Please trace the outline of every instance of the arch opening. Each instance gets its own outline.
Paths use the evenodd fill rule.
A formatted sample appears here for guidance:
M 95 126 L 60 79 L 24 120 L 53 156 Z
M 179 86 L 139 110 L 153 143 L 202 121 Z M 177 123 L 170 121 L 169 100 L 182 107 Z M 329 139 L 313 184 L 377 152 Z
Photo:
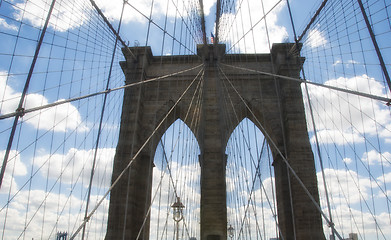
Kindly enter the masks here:
M 160 139 L 155 150 L 151 199 L 150 230 L 150 239 L 174 239 L 178 236 L 182 239 L 188 239 L 193 238 L 200 239 L 200 229 L 199 225 L 200 217 L 200 169 L 199 160 L 200 148 L 195 136 L 189 127 L 180 119 L 178 119 L 170 125 Z M 173 211 L 172 206 L 176 201 L 178 196 L 184 207 L 182 212 L 184 217 L 177 223 L 173 218 Z
M 273 159 L 271 150 L 263 134 L 257 126 L 249 118 L 244 118 L 235 128 L 228 140 L 225 152 L 227 156 L 226 181 L 227 185 L 227 209 L 228 227 L 233 227 L 233 238 L 238 239 L 246 238 L 267 239 L 278 238 L 278 231 L 276 223 L 276 215 L 277 209 L 275 197 L 275 178 L 272 166 Z

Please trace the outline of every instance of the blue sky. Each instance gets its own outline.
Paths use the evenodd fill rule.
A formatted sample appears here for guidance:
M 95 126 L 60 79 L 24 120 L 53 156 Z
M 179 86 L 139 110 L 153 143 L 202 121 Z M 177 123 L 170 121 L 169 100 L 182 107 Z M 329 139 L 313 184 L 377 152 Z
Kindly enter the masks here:
M 85 213 L 82 208 L 86 193 L 103 99 L 103 95 L 92 98 L 61 105 L 57 107 L 25 115 L 18 127 L 1 193 L 0 224 L 5 227 L 4 235 L 17 237 L 30 219 L 34 219 L 21 238 L 53 236 L 56 231 L 72 231 Z M 376 231 L 371 212 L 375 215 L 386 239 L 390 238 L 388 201 L 382 191 L 387 188 L 386 196 L 390 196 L 391 127 L 389 123 L 390 111 L 383 103 L 310 86 L 309 91 L 312 102 L 326 173 L 333 199 L 338 227 L 344 235 L 366 228 L 369 239 L 377 234 L 383 239 L 382 234 Z M 92 9 L 88 1 L 80 0 L 64 1 L 57 2 L 34 72 L 24 107 L 29 108 L 104 90 L 115 39 Z M 340 6 L 330 0 L 335 5 L 335 13 L 328 12 L 321 16 L 335 15 L 328 22 L 322 18 L 311 29 L 305 39 L 302 54 L 307 58 L 304 67 L 307 79 L 314 81 L 382 96 L 390 96 L 369 38 L 357 11 L 346 21 L 347 25 L 358 21 L 359 30 L 349 30 L 343 25 L 334 26 L 341 15 L 338 11 L 345 6 L 350 12 L 349 3 Z M 23 0 L 2 0 L 0 10 L 0 113 L 5 114 L 15 110 L 29 69 L 45 14 L 50 2 L 45 0 L 30 0 L 27 5 Z M 269 48 L 264 25 L 261 21 L 244 39 L 238 40 L 263 15 L 260 1 L 248 0 L 241 7 L 236 3 L 235 8 L 239 13 L 236 19 L 233 13 L 222 14 L 227 24 L 222 26 L 222 40 L 232 52 L 265 53 Z M 151 25 L 148 43 L 151 47 L 154 55 L 188 54 L 196 49 L 189 33 L 179 19 L 186 18 L 186 4 L 176 1 L 180 14 L 175 9 L 173 0 L 167 8 L 167 1 L 156 0 L 154 6 L 151 19 L 162 28 L 166 25 L 167 32 L 186 43 L 190 50 L 186 50 L 155 26 Z M 109 101 L 104 117 L 104 124 L 98 155 L 98 166 L 94 180 L 93 198 L 95 204 L 109 184 L 121 110 L 122 92 L 118 91 L 108 94 Z M 146 42 L 148 20 L 126 5 L 120 33 L 121 37 L 132 46 L 137 42 L 142 47 Z M 271 42 L 293 41 L 293 37 L 286 2 L 282 1 L 267 17 Z M 388 67 L 391 60 L 389 41 L 390 33 L 390 8 L 373 13 L 374 27 Z M 292 0 L 290 3 L 297 33 L 302 31 L 321 1 Z M 117 29 L 123 0 L 98 0 L 97 3 L 112 24 Z M 107 198 L 89 227 L 91 238 L 103 238 L 108 202 Z M 123 85 L 124 77 L 118 63 L 124 57 L 117 46 L 110 88 Z M 207 38 L 214 31 L 215 1 L 204 1 Z M 12 118 L 0 121 L 0 154 L 4 155 L 9 135 Z M 150 1 L 131 1 L 133 5 L 148 17 L 150 12 Z M 262 195 L 261 185 L 256 185 L 257 204 L 270 212 Z M 195 179 L 196 160 L 183 166 Z M 251 165 L 242 170 L 249 181 L 252 177 Z M 265 175 L 265 185 L 270 194 L 272 187 L 269 183 L 272 176 Z M 231 187 L 229 193 L 245 195 L 242 189 Z M 278 1 L 265 1 L 266 12 Z M 312 128 L 308 120 L 311 142 L 315 143 Z M 157 166 L 155 176 L 160 176 L 164 168 Z M 10 205 L 6 205 L 7 197 L 16 195 Z M 372 4 L 374 9 L 381 9 L 383 3 Z M 228 176 L 228 183 L 236 181 L 234 176 Z M 256 155 L 260 152 L 247 152 L 245 156 Z M 165 187 L 169 189 L 169 180 L 165 178 Z M 226 30 L 234 18 L 233 28 Z M 179 168 L 173 158 L 174 169 Z M 321 183 L 321 176 L 318 170 L 318 178 Z M 193 154 L 195 160 L 197 153 L 196 149 Z M 195 214 L 199 211 L 194 204 Z M 170 138 L 178 138 L 174 133 Z M 189 0 L 188 5 L 195 4 Z M 258 148 L 254 145 L 252 151 Z

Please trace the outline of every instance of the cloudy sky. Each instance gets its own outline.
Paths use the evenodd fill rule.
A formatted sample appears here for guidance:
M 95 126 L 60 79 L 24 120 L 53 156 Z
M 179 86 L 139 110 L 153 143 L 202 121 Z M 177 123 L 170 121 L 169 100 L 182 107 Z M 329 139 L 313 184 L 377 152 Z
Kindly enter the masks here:
M 103 94 L 95 97 L 25 114 L 18 124 L 0 193 L 0 225 L 3 239 L 52 239 L 60 231 L 75 232 L 84 217 L 87 193 L 99 126 Z M 351 232 L 358 233 L 361 239 L 390 239 L 391 151 L 391 137 L 390 110 L 381 102 L 317 87 L 308 86 L 308 90 L 318 137 L 326 182 L 337 229 L 346 237 Z M 115 38 L 87 0 L 57 0 L 23 106 L 27 109 L 104 90 L 106 86 Z M 348 1 L 341 5 L 330 1 L 326 11 L 307 33 L 303 40 L 304 69 L 308 80 L 385 97 L 390 96 L 370 41 L 355 6 Z M 0 0 L 0 115 L 11 113 L 17 108 L 30 67 L 38 38 L 51 2 L 47 0 Z M 194 23 L 196 1 L 176 1 L 156 0 L 152 2 L 137 0 L 125 5 L 120 34 L 129 45 L 150 45 L 154 55 L 190 54 L 195 51 L 198 27 Z M 178 122 L 176 126 L 180 133 L 170 133 L 164 143 L 167 158 L 171 165 L 164 164 L 161 144 L 155 158 L 153 195 L 157 197 L 151 209 L 151 230 L 151 238 L 172 237 L 173 222 L 168 214 L 170 204 L 174 201 L 173 180 L 168 177 L 171 168 L 179 192 L 188 193 L 185 222 L 190 230 L 181 234 L 199 237 L 199 173 L 197 144 L 192 145 L 191 153 L 181 153 L 174 139 L 186 139 L 194 144 L 195 139 L 183 123 Z M 229 221 L 238 230 L 244 221 L 249 233 L 256 234 L 262 221 L 267 230 L 261 236 L 275 237 L 275 223 L 273 219 L 273 174 L 268 170 L 269 160 L 266 153 L 261 159 L 262 177 L 252 186 L 253 177 L 257 174 L 253 163 L 249 162 L 242 166 L 238 162 L 244 158 L 259 159 L 262 142 L 261 132 L 245 120 L 238 129 L 249 127 L 259 141 L 253 141 L 249 151 L 227 149 L 227 153 L 233 151 L 229 161 L 227 173 L 228 211 Z M 265 1 L 247 0 L 228 3 L 221 17 L 219 37 L 221 42 L 226 43 L 228 53 L 267 53 L 272 43 L 293 41 L 293 33 L 288 13 L 286 1 Z M 122 103 L 122 91 L 109 93 L 97 154 L 90 209 L 102 198 L 110 183 Z M 290 0 L 296 31 L 301 32 L 321 1 Z M 388 15 L 380 9 L 385 8 L 377 3 L 373 5 L 373 21 L 381 49 L 388 53 L 390 32 Z M 88 225 L 87 234 L 90 239 L 103 239 L 105 232 L 109 197 L 106 197 Z M 123 0 L 96 0 L 97 4 L 116 30 L 119 23 Z M 203 0 L 208 41 L 215 30 L 215 0 Z M 125 80 L 118 64 L 124 57 L 117 46 L 109 88 L 121 86 Z M 0 156 L 5 155 L 13 119 L 0 120 Z M 327 213 L 319 156 L 315 154 L 322 207 Z M 315 151 L 316 142 L 307 98 L 304 94 L 310 138 Z M 244 143 L 243 131 L 237 131 L 228 146 Z M 386 64 L 391 64 L 391 54 L 385 54 Z M 185 154 L 192 155 L 187 162 L 181 162 Z M 250 210 L 246 213 L 247 202 L 251 202 Z M 325 224 L 326 236 L 330 232 Z M 344 9 L 347 14 L 343 14 L 339 9 Z M 357 26 L 352 30 L 346 26 Z M 267 13 L 266 24 L 263 14 Z

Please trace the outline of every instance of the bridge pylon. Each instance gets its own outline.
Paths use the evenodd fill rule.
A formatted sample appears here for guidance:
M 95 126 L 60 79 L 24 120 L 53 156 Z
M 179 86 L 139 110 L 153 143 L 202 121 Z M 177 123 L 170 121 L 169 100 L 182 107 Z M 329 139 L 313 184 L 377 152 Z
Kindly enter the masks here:
M 308 135 L 303 101 L 300 83 L 226 66 L 228 65 L 298 78 L 304 60 L 290 43 L 274 44 L 270 54 L 225 54 L 225 44 L 201 45 L 197 47 L 198 56 L 153 56 L 150 47 L 130 47 L 137 59 L 132 58 L 128 51 L 123 51 L 126 61 L 120 63 L 126 78 L 126 84 L 134 83 L 198 66 L 204 63 L 202 109 L 193 109 L 191 106 L 190 111 L 199 111 L 202 119 L 196 124 L 185 116 L 191 101 L 192 94 L 186 94 L 171 113 L 166 115 L 201 69 L 199 68 L 175 76 L 175 81 L 166 80 L 149 82 L 125 89 L 119 139 L 114 162 L 112 179 L 116 179 L 143 144 L 155 130 L 159 123 L 164 121 L 152 138 L 133 162 L 129 170 L 111 192 L 106 240 L 127 239 L 135 240 L 140 232 L 139 240 L 149 240 L 149 220 L 148 211 L 151 201 L 152 174 L 154 153 L 160 139 L 169 126 L 177 119 L 182 119 L 193 132 L 200 146 L 199 162 L 201 167 L 201 217 L 201 240 L 227 240 L 226 164 L 227 158 L 225 151 L 228 140 L 235 127 L 245 118 L 252 120 L 265 135 L 273 153 L 273 162 L 275 177 L 278 223 L 281 234 L 285 240 L 324 239 L 321 216 L 316 207 L 288 168 L 280 153 L 283 154 L 315 200 L 319 204 L 319 198 L 314 159 Z M 229 94 L 235 109 L 222 107 L 222 94 Z M 223 82 L 228 80 L 233 84 L 223 92 Z M 197 84 L 193 84 L 188 91 L 194 92 Z M 227 125 L 227 117 L 235 122 Z

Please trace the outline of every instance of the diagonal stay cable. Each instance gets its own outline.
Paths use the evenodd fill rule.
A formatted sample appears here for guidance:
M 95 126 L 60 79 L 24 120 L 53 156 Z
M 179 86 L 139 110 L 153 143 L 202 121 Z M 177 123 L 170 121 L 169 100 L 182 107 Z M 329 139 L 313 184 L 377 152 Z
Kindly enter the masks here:
M 269 76 L 277 77 L 282 79 L 294 81 L 302 83 L 305 83 L 325 88 L 329 89 L 343 92 L 368 98 L 380 101 L 386 102 L 386 105 L 389 106 L 391 105 L 391 99 L 389 98 L 374 95 L 356 91 L 351 90 L 332 86 L 314 82 L 297 78 L 290 77 L 271 73 L 261 71 L 257 70 L 240 67 L 226 64 L 220 63 L 221 65 L 241 70 L 257 73 Z
M 114 28 L 108 20 L 101 10 L 97 5 L 94 0 L 90 0 L 91 3 L 100 16 L 101 16 L 106 24 L 110 29 L 116 36 L 117 38 L 130 54 L 133 58 L 133 59 L 137 59 L 133 53 L 129 48 L 122 38 L 121 38 L 119 34 Z
M 324 0 L 321 5 L 311 19 L 302 33 L 297 39 L 297 42 L 300 42 L 310 28 L 313 24 L 326 4 L 328 0 Z M 296 36 L 296 33 L 295 34 Z
M 307 195 L 313 203 L 316 208 L 323 217 L 326 222 L 332 227 L 335 232 L 335 233 L 339 239 L 343 239 L 342 238 L 338 232 L 334 229 L 334 227 L 327 216 L 323 211 L 320 206 L 311 194 L 305 185 L 290 164 L 284 155 L 280 150 L 275 142 L 273 141 L 268 133 L 256 116 L 245 100 L 234 86 L 227 76 L 226 75 L 219 66 L 218 66 L 225 78 L 230 84 L 232 88 L 239 97 L 240 99 L 244 104 L 250 113 L 254 118 L 257 122 L 265 136 L 269 141 L 271 146 L 275 149 L 289 169 L 294 177 Z M 282 76 L 280 77 L 284 77 L 286 76 Z
M 154 130 L 135 154 L 132 158 L 127 165 L 115 180 L 100 200 L 84 220 L 77 230 L 73 233 L 70 239 L 71 240 L 73 240 L 95 212 L 102 203 L 107 196 L 119 181 L 129 169 L 134 161 L 145 147 L 165 121 L 178 104 L 182 99 L 187 92 L 197 79 L 201 73 L 203 69 L 201 69 L 182 94 L 175 103 L 170 109 L 165 116 L 159 123 Z
M 106 94 L 111 92 L 116 91 L 130 87 L 136 86 L 142 84 L 163 79 L 177 75 L 194 70 L 201 67 L 202 65 L 201 63 L 200 65 L 184 70 L 158 77 L 149 79 L 142 81 L 125 85 L 120 87 L 115 88 L 93 93 L 78 97 L 62 100 L 52 103 L 41 106 L 23 110 L 23 114 L 24 114 L 44 109 L 60 105 L 71 102 L 88 98 L 99 95 Z M 12 117 L 17 115 L 21 112 L 17 111 L 12 113 L 1 115 L 0 116 L 0 120 Z
M 141 15 L 158 28 L 173 39 L 173 40 L 177 42 L 186 49 L 190 52 L 194 54 L 196 54 L 195 52 L 190 49 L 186 46 L 174 36 L 173 36 L 165 30 L 159 25 L 149 17 L 147 16 L 134 6 L 130 3 L 127 0 L 126 3 Z

